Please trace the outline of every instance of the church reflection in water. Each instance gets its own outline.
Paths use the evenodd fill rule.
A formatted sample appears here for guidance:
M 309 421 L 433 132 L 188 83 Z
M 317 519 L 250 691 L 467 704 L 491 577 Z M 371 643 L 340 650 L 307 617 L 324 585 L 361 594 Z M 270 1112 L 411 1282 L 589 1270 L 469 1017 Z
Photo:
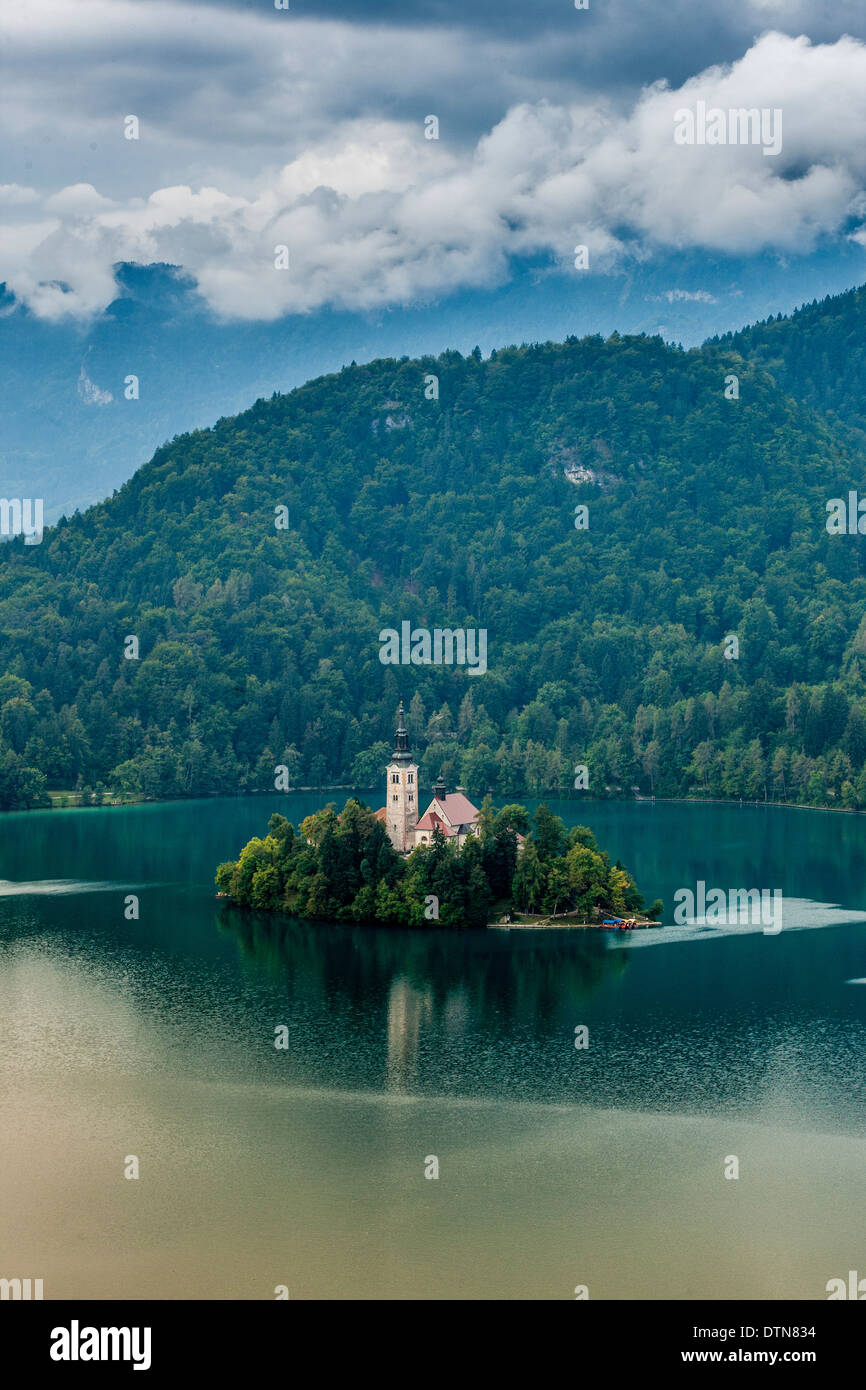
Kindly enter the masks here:
M 628 964 L 628 951 L 609 949 L 601 933 L 573 931 L 534 932 L 437 929 L 408 930 L 302 922 L 222 905 L 218 913 L 219 930 L 234 937 L 245 965 L 259 973 L 263 970 L 306 1023 L 294 1034 L 293 1053 L 326 1076 L 330 1049 L 322 1034 L 337 1033 L 352 1040 L 341 1052 L 340 1067 L 348 1082 L 355 1058 L 363 1062 L 368 1077 L 394 1095 L 419 1094 L 431 1085 L 452 1088 L 482 1074 L 500 1045 L 512 1047 L 515 1037 L 561 1036 L 572 1031 L 577 1003 L 622 975 Z
M 418 1081 L 420 1060 L 425 1044 L 431 1048 L 439 1038 L 451 1043 L 468 1035 L 472 1029 L 473 1017 L 470 1000 L 465 985 L 460 984 L 449 989 L 437 1008 L 433 989 L 429 985 L 419 988 L 404 975 L 397 975 L 391 980 L 387 1004 L 386 1089 L 395 1093 L 409 1093 Z
M 420 990 L 413 986 L 404 975 L 392 979 L 387 1002 L 387 1041 L 386 1086 L 389 1091 L 404 1092 L 410 1090 L 417 1079 L 420 1040 L 423 1028 L 431 1026 L 433 1018 L 433 993 L 429 986 Z

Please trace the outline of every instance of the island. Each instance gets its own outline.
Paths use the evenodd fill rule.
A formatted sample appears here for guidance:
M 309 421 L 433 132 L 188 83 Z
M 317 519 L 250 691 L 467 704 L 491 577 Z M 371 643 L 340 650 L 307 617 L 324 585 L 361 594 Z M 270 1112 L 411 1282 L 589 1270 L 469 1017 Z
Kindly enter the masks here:
M 332 803 L 304 819 L 297 829 L 281 814 L 270 815 L 267 836 L 250 839 L 237 860 L 220 864 L 215 874 L 219 894 L 238 906 L 310 920 L 411 927 L 472 927 L 551 924 L 577 926 L 656 925 L 663 906 L 658 899 L 644 912 L 644 899 L 627 869 L 600 849 L 592 832 L 582 825 L 570 828 L 542 802 L 531 817 L 524 805 L 510 804 L 496 810 L 489 793 L 477 810 L 461 791 L 448 795 L 441 780 L 423 817 L 416 813 L 417 769 L 409 753 L 401 704 L 394 755 L 386 770 L 387 806 L 375 812 L 356 797 L 349 797 L 340 813 Z

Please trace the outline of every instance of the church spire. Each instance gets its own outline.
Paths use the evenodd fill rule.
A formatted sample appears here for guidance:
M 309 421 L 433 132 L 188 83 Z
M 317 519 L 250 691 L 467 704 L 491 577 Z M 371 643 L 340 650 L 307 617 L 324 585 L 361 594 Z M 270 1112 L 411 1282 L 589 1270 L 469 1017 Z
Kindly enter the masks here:
M 395 747 L 392 761 L 396 763 L 410 763 L 412 759 L 409 747 L 409 735 L 405 723 L 403 703 L 401 699 L 398 711 L 398 722 L 395 737 Z
M 409 735 L 405 721 L 403 705 L 401 700 L 398 712 L 394 752 L 387 768 L 386 777 L 387 796 L 384 817 L 389 837 L 394 848 L 401 853 L 409 853 L 414 847 L 414 828 L 418 819 L 418 768 L 409 749 Z

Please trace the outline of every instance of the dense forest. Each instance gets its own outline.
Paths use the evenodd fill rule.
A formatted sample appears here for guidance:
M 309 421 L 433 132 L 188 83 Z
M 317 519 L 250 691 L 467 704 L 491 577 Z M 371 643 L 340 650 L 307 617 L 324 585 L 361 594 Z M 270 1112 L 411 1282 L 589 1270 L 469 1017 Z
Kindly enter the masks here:
M 237 861 L 220 864 L 215 879 L 221 893 L 238 905 L 305 918 L 394 925 L 487 926 L 491 911 L 513 906 L 531 913 L 576 914 L 580 921 L 598 921 L 605 912 L 633 916 L 644 908 L 644 900 L 627 870 L 600 851 L 591 830 L 580 826 L 570 829 L 542 803 L 530 823 L 525 807 L 513 804 L 496 811 L 488 794 L 479 814 L 477 835 L 470 835 L 459 850 L 436 828 L 429 844 L 420 845 L 405 858 L 395 851 L 382 822 L 356 798 L 350 798 L 339 815 L 332 804 L 303 820 L 298 833 L 283 815 L 271 815 L 266 838 L 255 837 L 243 849 Z M 657 899 L 648 915 L 657 918 L 663 906 Z
M 827 503 L 866 483 L 866 459 L 855 411 L 839 419 L 837 354 L 848 363 L 864 342 L 862 296 L 842 297 L 740 336 L 685 352 L 654 338 L 588 338 L 480 353 L 354 365 L 165 445 L 112 499 L 47 531 L 41 544 L 0 546 L 0 808 L 45 805 L 46 788 L 160 798 L 274 789 L 278 766 L 288 786 L 380 786 L 402 697 L 424 786 L 441 774 L 478 795 L 688 796 L 769 799 L 866 809 L 866 583 L 862 536 L 827 532 Z M 382 665 L 378 633 L 404 621 L 418 628 L 487 629 L 488 670 L 473 677 L 457 665 Z M 585 766 L 587 789 L 573 793 L 577 765 Z
M 790 317 L 776 316 L 734 333 L 710 340 L 712 345 L 734 350 L 766 367 L 782 389 L 833 419 L 866 435 L 866 335 L 863 328 L 866 315 L 866 285 L 805 305 Z

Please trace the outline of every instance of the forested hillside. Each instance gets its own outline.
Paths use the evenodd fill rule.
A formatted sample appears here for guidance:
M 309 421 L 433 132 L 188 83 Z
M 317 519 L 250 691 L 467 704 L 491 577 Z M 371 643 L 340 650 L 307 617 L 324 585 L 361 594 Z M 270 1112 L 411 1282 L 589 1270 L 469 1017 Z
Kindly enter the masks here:
M 737 351 L 758 361 L 770 371 L 782 389 L 839 422 L 866 433 L 866 285 L 805 305 L 789 318 L 777 315 L 734 334 L 711 340 L 713 344 Z
M 499 351 L 353 366 L 166 445 L 108 502 L 60 524 L 36 547 L 17 542 L 0 550 L 0 806 L 38 805 L 48 787 L 104 787 L 158 797 L 273 788 L 276 764 L 287 766 L 291 785 L 381 785 L 399 698 L 404 700 L 425 786 L 442 770 L 449 783 L 507 798 L 570 791 L 576 763 L 587 765 L 590 795 L 713 795 L 866 807 L 866 598 L 861 535 L 828 535 L 826 502 L 866 483 L 858 437 L 817 410 L 825 385 L 791 396 L 740 340 L 683 352 L 650 338 L 613 336 Z M 489 670 L 475 677 L 456 666 L 384 666 L 378 632 L 406 620 L 416 627 L 486 628 Z M 784 350 L 808 366 L 812 355 L 799 343 Z M 588 529 L 575 529 L 576 505 L 588 506 Z M 739 377 L 739 399 L 726 399 L 725 378 Z M 764 329 L 781 343 L 784 323 Z
M 257 397 L 289 389 L 346 363 L 405 353 L 415 356 L 452 347 L 468 352 L 477 341 L 488 347 L 527 338 L 561 340 L 579 323 L 581 332 L 658 332 L 668 339 L 692 345 L 732 324 L 731 276 L 753 317 L 790 303 L 790 276 L 771 255 L 733 263 L 678 249 L 675 254 L 654 256 L 633 276 L 576 276 L 533 261 L 515 263 L 515 280 L 492 289 L 462 290 L 430 304 L 395 306 L 382 315 L 328 309 L 264 322 L 217 319 L 210 311 L 193 278 L 174 265 L 118 263 L 114 267 L 117 298 L 92 320 L 39 318 L 0 283 L 0 415 L 3 423 L 0 496 L 42 496 L 48 521 L 105 498 L 146 461 L 159 443 L 179 431 L 210 425 L 218 416 L 246 408 Z M 844 264 L 835 269 L 803 261 L 798 268 L 798 283 L 843 283 Z M 669 298 L 668 286 L 694 280 L 705 288 L 704 298 Z M 140 377 L 140 398 L 126 400 L 125 377 L 131 371 Z

